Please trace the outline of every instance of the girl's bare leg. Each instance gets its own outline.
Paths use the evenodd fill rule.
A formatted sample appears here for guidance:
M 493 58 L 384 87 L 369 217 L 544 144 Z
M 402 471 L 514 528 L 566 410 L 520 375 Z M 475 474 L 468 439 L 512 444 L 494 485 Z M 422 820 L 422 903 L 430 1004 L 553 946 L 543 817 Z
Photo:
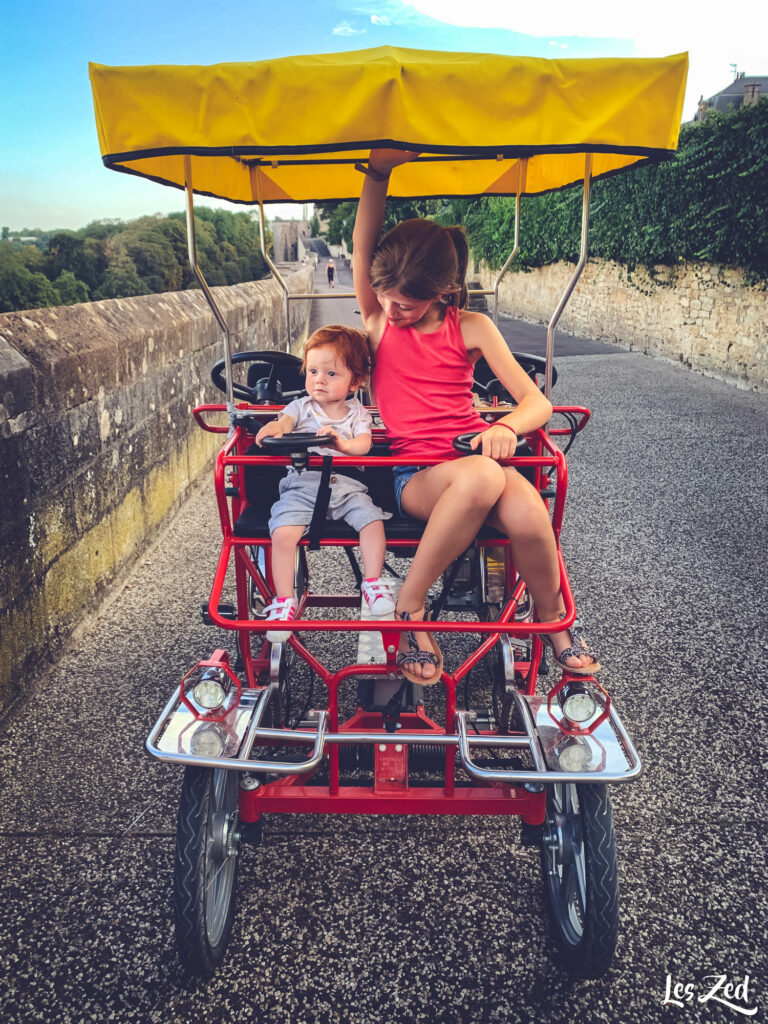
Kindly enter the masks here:
M 306 527 L 302 525 L 277 527 L 272 534 L 272 572 L 276 598 L 294 597 L 295 567 L 295 556 L 297 547 Z
M 503 467 L 507 485 L 487 520 L 489 524 L 506 533 L 509 538 L 515 567 L 527 584 L 536 606 L 540 620 L 545 622 L 556 621 L 565 608 L 561 592 L 556 545 L 548 513 L 536 489 L 512 467 Z M 567 631 L 551 635 L 557 654 L 572 645 Z M 592 656 L 581 656 L 568 659 L 567 663 L 574 667 L 589 666 L 594 660 Z
M 383 522 L 379 520 L 370 523 L 361 529 L 359 535 L 359 544 L 364 566 L 365 578 L 377 578 L 381 577 L 385 554 L 386 542 Z
M 469 456 L 422 470 L 408 481 L 402 493 L 403 510 L 416 518 L 428 521 L 398 598 L 397 608 L 399 612 L 407 611 L 416 619 L 423 617 L 427 591 L 448 565 L 470 545 L 490 512 L 502 495 L 506 482 L 504 471 L 496 462 L 482 456 Z M 426 679 L 434 675 L 434 665 L 409 666 L 410 670 Z M 415 636 L 420 649 L 430 651 L 431 647 L 424 636 L 416 631 Z M 407 650 L 407 639 L 403 633 L 399 650 Z

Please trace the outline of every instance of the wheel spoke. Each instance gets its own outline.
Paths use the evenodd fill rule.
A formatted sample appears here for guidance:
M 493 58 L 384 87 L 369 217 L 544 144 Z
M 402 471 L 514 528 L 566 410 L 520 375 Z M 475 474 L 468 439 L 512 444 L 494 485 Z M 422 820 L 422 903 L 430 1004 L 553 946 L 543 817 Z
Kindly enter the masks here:
M 574 861 L 572 866 L 575 882 L 575 894 L 577 898 L 580 911 L 583 921 L 587 908 L 587 898 L 586 875 L 583 844 L 579 843 L 575 851 Z

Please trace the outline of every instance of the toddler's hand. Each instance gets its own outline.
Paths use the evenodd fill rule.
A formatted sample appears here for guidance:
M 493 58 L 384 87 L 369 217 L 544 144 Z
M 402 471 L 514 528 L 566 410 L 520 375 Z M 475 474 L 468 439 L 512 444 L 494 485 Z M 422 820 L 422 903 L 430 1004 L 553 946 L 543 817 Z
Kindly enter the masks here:
M 287 432 L 279 423 L 279 420 L 273 420 L 263 426 L 258 432 L 255 437 L 255 443 L 260 446 L 263 438 L 268 436 L 281 437 Z
M 332 444 L 334 447 L 341 448 L 342 439 L 336 430 L 329 426 L 322 426 L 317 432 L 317 437 L 322 437 Z
M 480 448 L 480 454 L 485 455 L 495 460 L 505 460 L 514 456 L 517 444 L 517 437 L 513 431 L 502 426 L 493 425 L 475 437 L 470 443 L 470 447 L 476 451 Z

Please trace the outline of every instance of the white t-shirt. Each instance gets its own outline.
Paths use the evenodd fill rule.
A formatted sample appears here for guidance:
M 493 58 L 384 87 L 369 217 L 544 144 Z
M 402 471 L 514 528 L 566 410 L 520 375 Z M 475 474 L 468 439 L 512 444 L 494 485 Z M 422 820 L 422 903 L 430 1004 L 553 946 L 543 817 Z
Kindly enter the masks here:
M 283 410 L 283 415 L 289 416 L 293 421 L 293 432 L 316 433 L 322 426 L 331 426 L 343 439 L 351 439 L 361 434 L 371 434 L 372 428 L 371 415 L 357 398 L 348 399 L 345 404 L 347 412 L 341 419 L 332 419 L 327 415 L 322 407 L 308 395 L 289 403 Z M 340 455 L 338 449 L 329 447 L 313 447 L 309 450 L 314 454 L 325 455 Z

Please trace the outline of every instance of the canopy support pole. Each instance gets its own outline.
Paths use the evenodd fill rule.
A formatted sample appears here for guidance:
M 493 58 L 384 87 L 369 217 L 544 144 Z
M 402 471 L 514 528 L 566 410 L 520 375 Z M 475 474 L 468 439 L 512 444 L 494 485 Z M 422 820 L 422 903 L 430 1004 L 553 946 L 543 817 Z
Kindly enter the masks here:
M 493 288 L 494 303 L 493 308 L 493 323 L 498 327 L 499 307 L 499 286 L 502 279 L 519 249 L 519 228 L 521 195 L 524 190 L 528 158 L 523 158 L 520 163 L 520 172 L 519 184 L 515 201 L 514 245 L 512 250 L 503 266 L 498 273 L 494 281 Z
M 197 263 L 196 237 L 195 230 L 193 190 L 191 168 L 191 160 L 189 156 L 184 156 L 186 202 L 186 221 L 188 256 L 190 265 L 208 303 L 223 333 L 225 360 L 226 388 L 226 401 L 231 424 L 235 411 L 233 389 L 233 377 L 231 351 L 231 335 L 225 319 L 217 305 Z
M 580 257 L 573 274 L 548 325 L 546 351 L 545 397 L 549 398 L 551 394 L 555 328 L 582 272 L 587 260 L 587 249 L 592 161 L 592 153 L 587 153 L 585 159 L 585 167 L 583 187 L 582 218 Z
M 283 293 L 283 301 L 286 319 L 287 337 L 287 343 L 286 352 L 291 353 L 291 330 L 290 309 L 288 299 L 288 288 L 286 282 L 269 256 L 266 250 L 266 235 L 264 209 L 261 186 L 261 168 L 257 167 L 256 179 L 257 183 L 257 197 L 259 213 L 260 246 L 262 255 L 272 274 L 277 281 Z

